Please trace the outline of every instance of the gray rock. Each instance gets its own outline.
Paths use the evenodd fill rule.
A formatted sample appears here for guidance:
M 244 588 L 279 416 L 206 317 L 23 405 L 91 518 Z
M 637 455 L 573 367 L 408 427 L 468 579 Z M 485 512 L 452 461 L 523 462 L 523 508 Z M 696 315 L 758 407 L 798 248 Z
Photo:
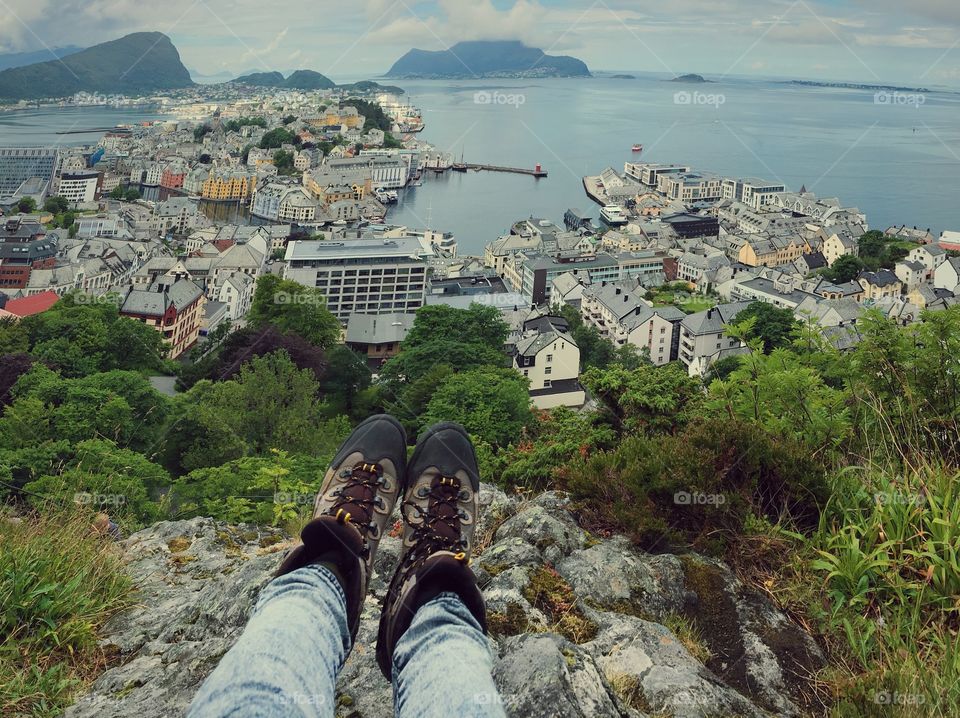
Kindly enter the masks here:
M 557 564 L 556 569 L 571 586 L 580 600 L 591 606 L 654 619 L 661 619 L 669 613 L 682 611 L 688 599 L 682 566 L 675 556 L 652 556 L 638 554 L 624 537 L 617 537 L 586 549 L 575 551 Z
M 802 716 L 802 687 L 810 675 L 826 665 L 826 659 L 814 640 L 781 612 L 764 596 L 741 582 L 722 562 L 694 555 L 683 557 L 687 587 L 697 595 L 689 613 L 700 628 L 713 657 L 707 664 L 724 682 L 751 698 L 761 706 L 781 716 Z
M 532 504 L 504 522 L 496 532 L 496 543 L 512 538 L 519 538 L 538 549 L 547 561 L 554 564 L 573 551 L 582 548 L 586 542 L 586 535 L 576 524 L 571 516 L 564 511 L 550 510 L 539 505 Z
M 641 715 L 624 706 L 613 692 L 593 659 L 586 651 L 555 633 L 521 635 L 504 641 L 501 645 L 501 656 L 494 668 L 494 678 L 508 716 L 520 718 L 618 718 Z
M 601 626 L 596 638 L 583 646 L 592 654 L 610 684 L 624 694 L 623 699 L 646 707 L 658 714 L 664 714 L 679 718 L 703 718 L 707 716 L 738 716 L 756 718 L 767 715 L 738 692 L 727 686 L 693 657 L 674 635 L 664 626 L 633 617 L 610 613 L 597 612 L 592 615 Z

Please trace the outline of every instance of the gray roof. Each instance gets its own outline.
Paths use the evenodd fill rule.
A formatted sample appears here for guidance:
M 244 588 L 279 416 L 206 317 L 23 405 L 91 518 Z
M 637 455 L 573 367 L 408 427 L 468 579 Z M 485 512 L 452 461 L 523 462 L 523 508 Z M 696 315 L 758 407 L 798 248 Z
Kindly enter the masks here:
M 178 312 L 197 300 L 203 294 L 201 288 L 188 279 L 178 279 L 169 284 L 171 278 L 165 277 L 155 281 L 148 290 L 131 290 L 126 297 L 121 308 L 121 313 L 154 316 L 162 316 L 172 304 Z
M 716 333 L 721 333 L 726 325 L 734 321 L 739 313 L 748 307 L 753 302 L 745 301 L 724 304 L 687 316 L 681 323 L 686 330 L 696 335 Z
M 346 343 L 371 344 L 398 343 L 404 340 L 412 327 L 416 314 L 392 313 L 376 315 L 354 313 L 349 315 L 346 332 Z
M 517 342 L 516 347 L 517 354 L 530 357 L 535 356 L 541 351 L 559 338 L 561 338 L 575 346 L 577 345 L 572 338 L 568 334 L 554 330 L 552 331 L 540 332 L 527 337 L 522 338 Z

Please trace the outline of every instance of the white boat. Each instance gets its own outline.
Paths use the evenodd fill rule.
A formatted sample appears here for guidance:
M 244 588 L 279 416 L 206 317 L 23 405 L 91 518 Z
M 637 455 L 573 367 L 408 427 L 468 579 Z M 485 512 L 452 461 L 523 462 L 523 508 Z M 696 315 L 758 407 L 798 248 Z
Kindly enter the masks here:
M 600 212 L 600 217 L 603 222 L 610 226 L 622 226 L 626 224 L 628 220 L 624 214 L 622 208 L 618 205 L 605 205 Z

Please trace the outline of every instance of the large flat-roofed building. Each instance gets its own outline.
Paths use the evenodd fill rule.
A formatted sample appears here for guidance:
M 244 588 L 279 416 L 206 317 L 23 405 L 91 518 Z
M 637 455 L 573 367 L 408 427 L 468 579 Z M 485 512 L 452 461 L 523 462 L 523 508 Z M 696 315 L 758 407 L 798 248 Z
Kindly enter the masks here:
M 399 237 L 390 239 L 354 239 L 334 241 L 290 241 L 287 247 L 285 277 L 308 287 L 320 289 L 327 298 L 328 309 L 343 322 L 351 313 L 382 314 L 398 312 L 412 312 L 424 305 L 426 293 L 427 258 L 430 254 L 416 237 Z
M 62 173 L 59 185 L 58 194 L 71 203 L 89 203 L 94 202 L 100 191 L 102 180 L 102 174 L 96 171 L 73 171 Z
M 523 262 L 520 286 L 515 288 L 535 304 L 551 303 L 552 283 L 555 278 L 568 271 L 577 271 L 588 276 L 593 283 L 638 277 L 646 283 L 663 284 L 665 253 L 651 251 L 633 253 L 582 255 L 532 256 Z
M 43 194 L 52 181 L 58 168 L 59 160 L 59 151 L 55 148 L 0 148 L 0 198 L 9 197 L 15 195 L 23 184 L 29 180 L 36 178 L 42 180 L 45 186 Z

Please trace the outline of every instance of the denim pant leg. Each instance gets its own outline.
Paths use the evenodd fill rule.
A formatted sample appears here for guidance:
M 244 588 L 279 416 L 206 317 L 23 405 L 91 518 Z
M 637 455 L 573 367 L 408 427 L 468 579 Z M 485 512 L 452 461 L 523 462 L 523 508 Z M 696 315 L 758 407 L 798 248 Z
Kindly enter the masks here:
M 206 680 L 195 697 L 188 714 L 189 718 L 257 717 L 262 718 L 299 718 L 334 715 L 336 677 L 350 650 L 344 593 L 338 581 L 328 569 L 312 563 L 275 579 L 265 587 L 240 638 Z
M 487 640 L 476 620 L 456 594 L 442 593 L 419 609 L 396 647 L 393 660 L 393 682 L 396 717 L 401 718 L 447 718 L 451 716 L 481 718 L 501 718 L 505 715 L 492 675 L 492 659 Z

